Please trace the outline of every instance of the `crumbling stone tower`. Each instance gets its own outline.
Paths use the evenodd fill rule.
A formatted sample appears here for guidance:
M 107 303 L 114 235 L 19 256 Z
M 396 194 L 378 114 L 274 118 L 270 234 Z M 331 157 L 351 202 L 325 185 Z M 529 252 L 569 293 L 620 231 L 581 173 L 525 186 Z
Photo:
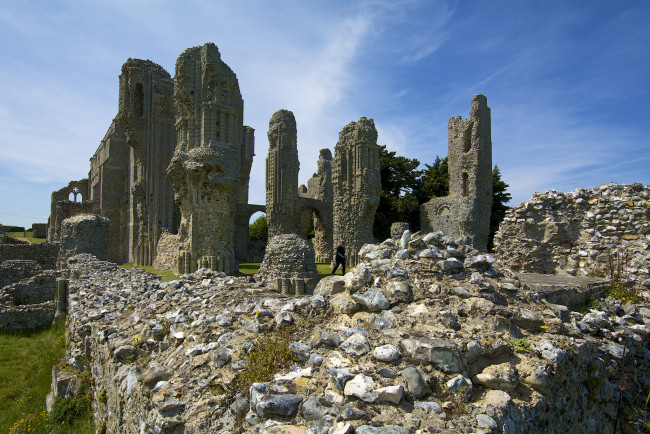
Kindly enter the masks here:
M 377 144 L 377 132 L 373 120 L 362 117 L 356 122 L 351 122 L 341 130 L 335 149 L 333 169 L 333 190 L 334 194 L 333 215 L 334 226 L 333 235 L 334 245 L 342 241 L 346 242 L 347 262 L 351 267 L 359 261 L 356 255 L 363 244 L 373 242 L 373 223 L 376 210 L 379 203 L 381 185 L 379 159 L 379 148 Z
M 487 105 L 487 98 L 483 95 L 474 95 L 469 118 L 463 120 L 460 116 L 449 119 L 448 147 L 449 193 L 448 197 L 434 198 L 420 207 L 421 227 L 423 231 L 441 230 L 450 236 L 471 238 L 474 247 L 483 251 L 487 250 L 492 199 L 492 154 L 490 109 Z
M 150 60 L 130 59 L 122 67 L 122 72 L 120 76 L 118 122 L 125 136 L 129 164 L 128 178 L 129 202 L 126 211 L 128 258 L 137 265 L 152 265 L 161 229 L 175 230 L 179 221 L 178 208 L 174 206 L 172 185 L 166 178 L 166 169 L 172 157 L 175 146 L 175 137 L 173 95 L 173 82 L 168 72 Z
M 275 235 L 297 233 L 298 227 L 298 180 L 299 164 L 297 146 L 297 131 L 295 117 L 291 111 L 281 109 L 274 113 L 269 122 L 268 138 L 269 142 L 269 151 L 266 163 L 266 211 L 269 239 Z
M 189 48 L 179 56 L 176 65 L 174 96 L 176 112 L 177 145 L 166 174 L 174 187 L 176 203 L 181 207 L 181 221 L 179 231 L 179 254 L 177 258 L 177 271 L 184 273 L 193 271 L 199 266 L 230 273 L 237 270 L 235 255 L 235 237 L 239 200 L 246 196 L 242 191 L 249 184 L 242 182 L 242 178 L 248 178 L 249 173 L 242 173 L 242 168 L 251 168 L 247 158 L 252 158 L 253 152 L 252 134 L 243 125 L 243 103 L 236 75 L 222 60 L 216 45 L 209 43 L 199 47 Z

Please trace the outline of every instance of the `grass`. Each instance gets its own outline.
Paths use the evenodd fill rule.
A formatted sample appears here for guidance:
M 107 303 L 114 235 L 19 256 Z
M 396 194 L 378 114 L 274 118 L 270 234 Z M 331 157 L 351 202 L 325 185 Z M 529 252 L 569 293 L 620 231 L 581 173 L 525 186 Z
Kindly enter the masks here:
M 41 243 L 46 241 L 46 239 L 44 238 L 35 238 L 32 236 L 32 232 L 33 231 L 29 230 L 28 231 L 14 232 L 9 232 L 6 234 L 10 237 L 22 240 L 30 241 L 28 242 L 32 243 Z
M 141 268 L 148 272 L 159 275 L 161 276 L 163 281 L 169 281 L 178 279 L 179 275 L 175 274 L 171 271 L 164 271 L 151 266 L 137 266 L 132 263 L 127 263 L 118 266 L 121 268 L 128 269 Z M 239 272 L 234 275 L 238 276 L 251 275 L 258 273 L 261 263 L 239 263 Z M 330 263 L 316 263 L 318 272 L 321 279 L 332 274 L 331 273 L 332 269 Z M 345 270 L 349 271 L 354 267 Z M 341 272 L 338 269 L 337 274 Z
M 52 421 L 45 410 L 45 398 L 50 389 L 52 368 L 63 356 L 65 352 L 64 323 L 46 329 L 30 332 L 14 333 L 0 332 L 0 401 L 3 407 L 0 413 L 0 433 L 21 433 L 25 432 L 46 433 L 95 433 L 92 412 L 87 413 L 84 418 L 69 420 L 67 424 L 52 425 Z
M 152 266 L 137 266 L 132 263 L 126 263 L 118 266 L 119 268 L 128 269 L 133 269 L 137 268 L 142 269 L 150 273 L 159 275 L 162 277 L 162 281 L 166 282 L 179 279 L 179 275 L 175 274 L 170 270 L 161 270 Z
M 239 263 L 239 275 L 249 275 L 256 274 L 259 270 L 261 263 Z M 330 263 L 316 263 L 317 268 L 319 275 L 321 279 L 327 276 L 331 275 L 332 268 Z M 351 268 L 346 268 L 346 271 L 351 271 L 353 267 Z M 341 272 L 339 266 L 339 270 L 337 270 L 337 274 Z

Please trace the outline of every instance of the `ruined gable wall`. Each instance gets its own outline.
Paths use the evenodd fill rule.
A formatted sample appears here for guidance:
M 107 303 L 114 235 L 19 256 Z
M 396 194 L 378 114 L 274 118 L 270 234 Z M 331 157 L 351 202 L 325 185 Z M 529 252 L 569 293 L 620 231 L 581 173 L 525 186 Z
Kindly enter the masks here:
M 359 121 L 350 123 L 342 129 L 339 135 L 339 140 L 336 145 L 333 166 L 333 192 L 334 196 L 333 213 L 333 241 L 335 245 L 342 241 L 346 242 L 346 254 L 349 266 L 357 263 L 355 255 L 364 244 L 372 242 L 373 238 L 372 232 L 375 212 L 379 202 L 381 186 L 379 164 L 379 148 L 377 144 L 377 132 L 373 120 L 362 117 Z
M 474 95 L 469 118 L 463 119 L 459 116 L 448 120 L 448 148 L 449 196 L 441 198 L 434 198 L 429 202 L 421 206 L 421 226 L 423 230 L 441 230 L 454 237 L 470 237 L 475 248 L 485 251 L 487 247 L 492 195 L 492 166 L 491 117 L 486 97 L 482 95 Z
M 237 208 L 242 152 L 244 146 L 243 103 L 236 75 L 221 59 L 219 51 L 213 43 L 198 47 L 189 48 L 177 59 L 174 83 L 174 94 L 177 140 L 175 153 L 166 173 L 174 188 L 175 200 L 181 211 L 181 221 L 179 231 L 180 257 L 175 268 L 180 272 L 188 272 L 201 265 L 229 273 L 237 269 L 234 252 Z
M 69 201 L 70 194 L 73 193 L 75 201 L 82 202 L 89 199 L 89 181 L 87 178 L 75 181 L 70 181 L 68 185 L 56 191 L 52 192 L 51 197 L 51 211 L 47 226 L 47 241 L 52 242 L 56 241 L 56 234 L 57 230 L 60 226 L 60 222 L 64 219 L 68 217 L 68 215 L 62 216 L 57 215 L 57 204 L 61 201 Z
M 626 257 L 625 274 L 632 274 L 639 283 L 645 281 L 650 285 L 650 214 L 650 187 L 641 184 L 621 185 L 610 183 L 591 189 L 580 189 L 567 193 L 550 190 L 545 193 L 535 193 L 531 199 L 508 210 L 495 237 L 495 253 L 499 255 L 503 264 L 515 270 L 526 272 L 586 275 L 603 271 L 610 264 L 610 255 Z

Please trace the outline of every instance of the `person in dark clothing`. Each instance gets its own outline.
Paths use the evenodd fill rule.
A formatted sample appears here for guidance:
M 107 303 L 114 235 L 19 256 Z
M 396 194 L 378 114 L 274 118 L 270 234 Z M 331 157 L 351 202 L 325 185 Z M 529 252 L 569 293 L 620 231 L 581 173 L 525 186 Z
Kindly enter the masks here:
M 338 269 L 339 265 L 342 265 L 342 274 L 345 275 L 345 267 L 346 263 L 345 256 L 345 244 L 342 240 L 336 249 L 336 254 L 335 258 L 336 264 L 334 268 L 333 269 L 332 274 L 335 274 L 336 270 Z

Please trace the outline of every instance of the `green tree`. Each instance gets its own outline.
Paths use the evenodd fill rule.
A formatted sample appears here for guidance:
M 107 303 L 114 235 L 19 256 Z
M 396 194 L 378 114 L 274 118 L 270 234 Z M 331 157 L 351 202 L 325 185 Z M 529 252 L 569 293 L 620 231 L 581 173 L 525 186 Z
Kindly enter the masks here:
M 443 197 L 448 195 L 449 191 L 448 156 L 442 159 L 437 155 L 433 165 L 425 164 L 425 168 L 422 173 L 421 183 L 422 187 L 418 195 L 419 202 L 422 203 L 427 202 L 434 197 Z
M 500 171 L 497 165 L 495 165 L 492 174 L 492 203 L 490 221 L 490 229 L 488 241 L 488 251 L 493 251 L 493 245 L 494 237 L 499 228 L 499 224 L 502 222 L 509 207 L 504 204 L 508 203 L 511 199 L 511 195 L 507 191 L 508 185 L 502 180 Z
M 262 215 L 256 219 L 253 223 L 249 225 L 249 235 L 251 239 L 258 239 L 267 240 L 268 236 L 268 230 L 266 216 Z
M 393 222 L 403 221 L 408 223 L 414 229 L 419 227 L 419 201 L 416 193 L 421 189 L 421 177 L 422 171 L 417 169 L 420 163 L 417 159 L 411 159 L 396 155 L 396 151 L 388 151 L 385 145 L 381 145 L 379 154 L 381 185 L 380 201 L 375 216 L 373 232 L 378 239 L 382 240 L 390 237 L 390 227 Z

